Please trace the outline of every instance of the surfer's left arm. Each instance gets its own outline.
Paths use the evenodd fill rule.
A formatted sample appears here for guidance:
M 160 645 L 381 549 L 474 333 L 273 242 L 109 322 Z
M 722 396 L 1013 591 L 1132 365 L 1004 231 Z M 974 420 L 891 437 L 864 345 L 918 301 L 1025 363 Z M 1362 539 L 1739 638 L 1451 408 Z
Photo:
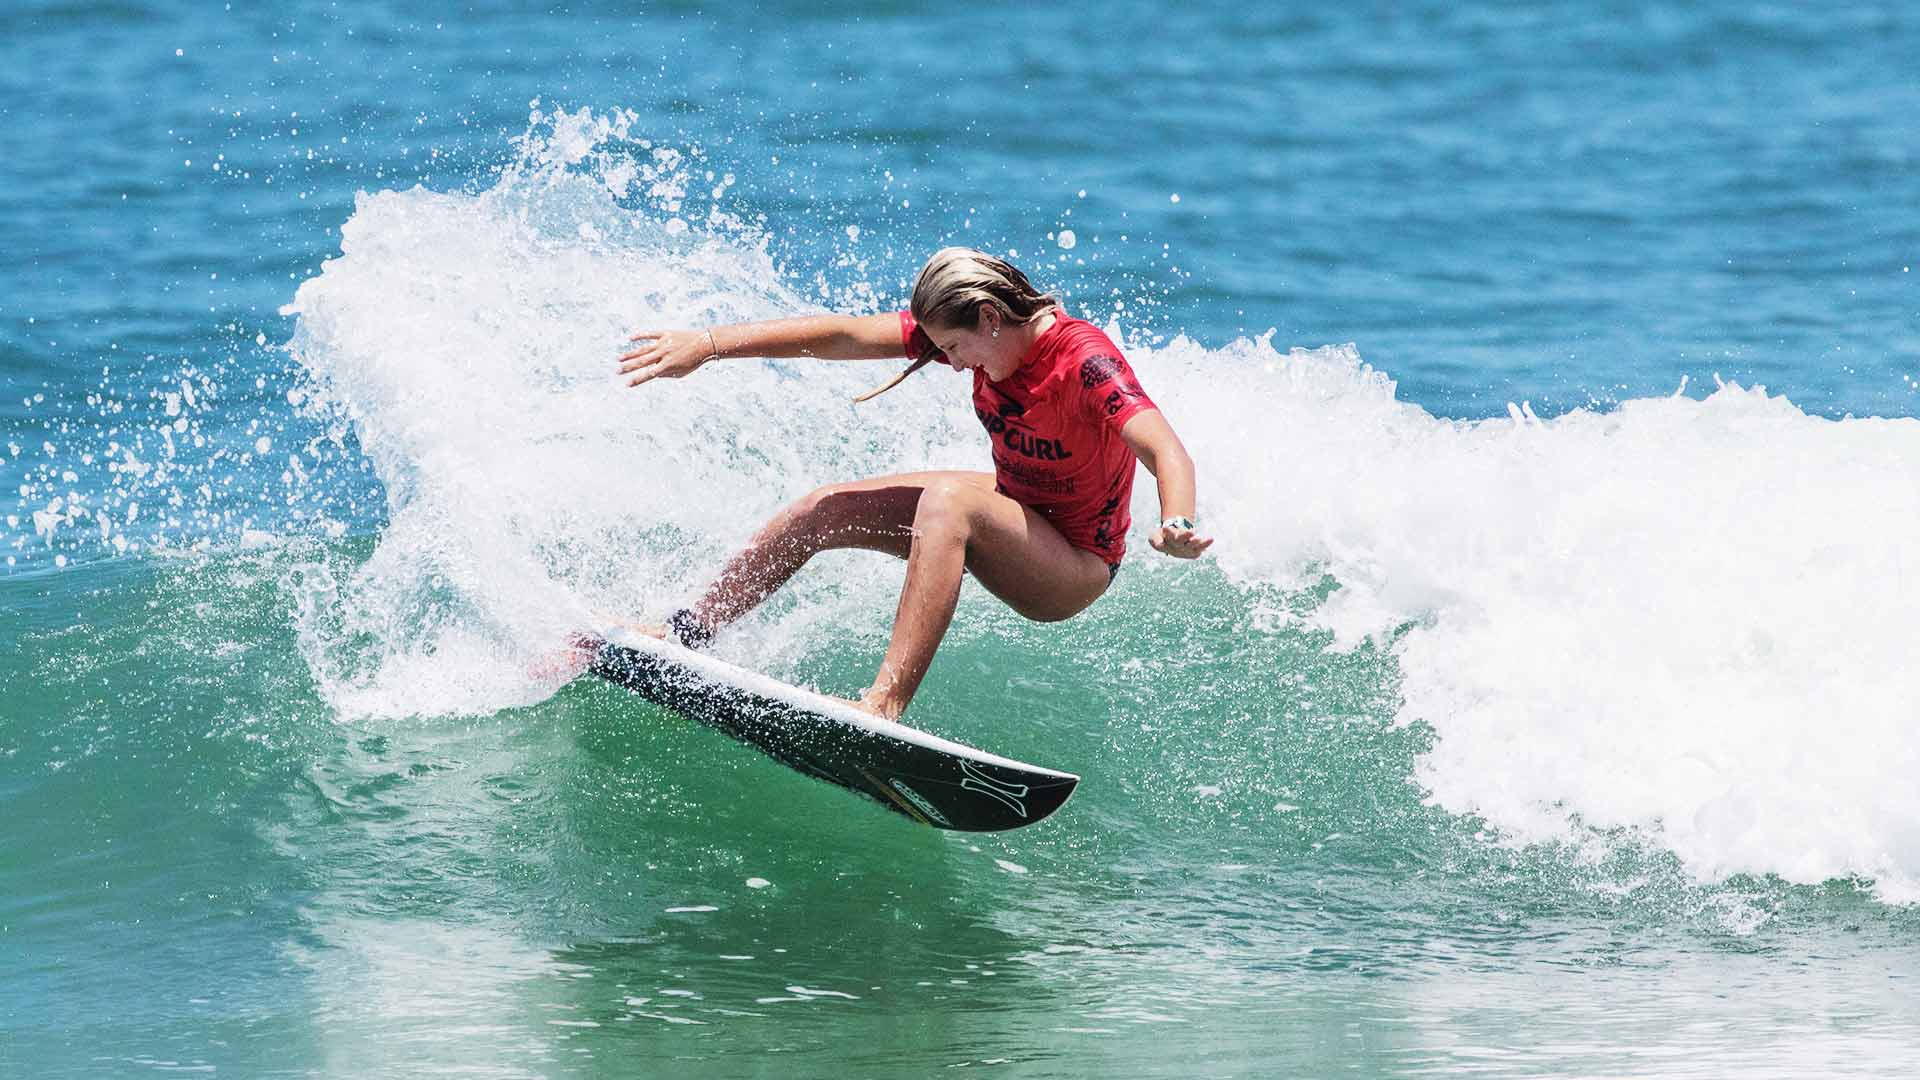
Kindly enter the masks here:
M 1193 520 L 1195 515 L 1195 470 L 1192 460 L 1178 436 L 1157 408 L 1148 408 L 1127 420 L 1120 432 L 1121 437 L 1138 459 L 1156 478 L 1163 523 L 1173 519 Z M 1151 532 L 1149 542 L 1154 549 L 1180 558 L 1195 558 L 1212 545 L 1214 539 L 1201 537 L 1193 528 L 1168 527 L 1162 523 Z

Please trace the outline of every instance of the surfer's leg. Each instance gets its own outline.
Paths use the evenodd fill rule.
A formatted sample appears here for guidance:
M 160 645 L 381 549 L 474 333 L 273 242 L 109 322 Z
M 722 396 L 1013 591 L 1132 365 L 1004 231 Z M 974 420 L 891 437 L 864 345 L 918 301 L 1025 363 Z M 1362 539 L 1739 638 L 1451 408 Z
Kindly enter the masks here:
M 970 478 L 929 482 L 918 500 L 912 522 L 907 572 L 886 657 L 862 704 L 888 717 L 898 717 L 910 702 L 950 624 L 957 602 L 963 568 L 1023 616 L 1039 621 L 1058 621 L 1078 613 L 1103 594 L 1112 578 L 1105 562 L 1094 554 L 1074 547 L 1041 515 L 993 489 L 990 476 L 985 484 Z
M 714 630 L 737 619 L 759 605 L 820 551 L 848 548 L 882 551 L 904 559 L 910 555 L 915 519 L 923 492 L 932 484 L 949 483 L 992 490 L 992 474 L 957 471 L 937 471 L 893 475 L 820 487 L 787 507 L 768 522 L 728 564 L 691 610 L 696 617 Z

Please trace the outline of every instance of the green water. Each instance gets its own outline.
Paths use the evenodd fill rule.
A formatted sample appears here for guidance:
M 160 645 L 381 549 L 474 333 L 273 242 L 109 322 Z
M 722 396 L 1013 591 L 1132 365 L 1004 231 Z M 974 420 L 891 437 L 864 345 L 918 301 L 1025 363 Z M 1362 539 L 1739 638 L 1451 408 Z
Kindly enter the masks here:
M 1901 4 L 965 5 L 323 6 L 11 1 L 0 12 L 0 497 L 0 1080 L 196 1073 L 248 1077 L 1328 1076 L 1920 1076 L 1920 668 L 1920 339 L 1914 333 L 1920 17 Z M 868 407 L 845 404 L 896 367 L 741 363 L 630 394 L 611 363 L 635 329 L 903 305 L 915 270 L 948 242 L 996 250 L 1114 335 L 1199 465 L 1199 521 L 1220 540 L 1199 566 L 1155 557 L 1137 531 L 1114 593 L 1066 625 L 1027 625 L 971 590 L 909 719 L 953 738 L 1086 777 L 1073 801 L 1033 829 L 972 839 L 925 830 L 599 684 L 531 694 L 498 677 L 577 608 L 670 611 L 762 520 L 813 485 L 906 469 L 987 467 L 964 387 L 927 371 Z M 827 558 L 718 647 L 730 660 L 848 694 L 870 678 L 899 586 L 897 565 Z
M 290 570 L 316 557 L 310 549 L 89 566 L 53 600 L 42 577 L 8 579 L 0 799 L 9 811 L 0 858 L 0 959 L 10 976 L 0 1062 L 8 1075 L 111 1075 L 207 1066 L 230 1075 L 902 1076 L 963 1066 L 1007 1075 L 1698 1074 L 1881 1073 L 1914 1045 L 1915 913 L 1877 903 L 1844 883 L 1797 889 L 1764 879 L 1694 886 L 1668 857 L 1630 844 L 1521 852 L 1485 842 L 1474 823 L 1426 806 L 1408 775 L 1431 734 L 1390 724 L 1391 661 L 1372 651 L 1328 652 L 1312 634 L 1254 632 L 1247 597 L 1202 566 L 1133 573 L 1070 634 L 1020 623 L 973 593 L 914 713 L 941 732 L 1084 774 L 1081 791 L 1054 820 L 1014 833 L 964 837 L 921 828 L 604 685 L 582 680 L 541 704 L 487 716 L 335 723 L 288 628 Z M 808 660 L 826 688 L 859 678 L 873 644 L 853 637 Z M 1182 605 L 1143 619 L 1124 590 L 1160 590 L 1178 574 Z M 366 549 L 350 541 L 326 556 L 351 561 Z

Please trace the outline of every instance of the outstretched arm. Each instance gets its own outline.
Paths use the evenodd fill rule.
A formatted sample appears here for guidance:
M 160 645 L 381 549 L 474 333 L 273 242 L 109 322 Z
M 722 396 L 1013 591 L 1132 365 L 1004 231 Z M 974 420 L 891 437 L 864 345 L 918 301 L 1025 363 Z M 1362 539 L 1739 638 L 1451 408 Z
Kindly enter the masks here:
M 709 361 L 725 357 L 783 357 L 802 356 L 836 360 L 900 358 L 903 354 L 899 317 L 892 313 L 863 316 L 824 315 L 718 326 L 700 330 L 643 330 L 629 339 L 637 347 L 620 357 L 620 373 L 629 376 L 628 386 L 637 386 L 658 377 L 679 378 L 688 375 Z
M 1180 517 L 1191 523 L 1195 513 L 1195 470 L 1191 459 L 1178 437 L 1159 410 L 1150 408 L 1128 419 L 1121 429 L 1120 436 L 1157 480 L 1162 522 Z M 1169 528 L 1161 524 L 1151 532 L 1149 542 L 1158 551 L 1181 558 L 1195 558 L 1212 545 L 1213 539 L 1201 537 L 1191 526 Z

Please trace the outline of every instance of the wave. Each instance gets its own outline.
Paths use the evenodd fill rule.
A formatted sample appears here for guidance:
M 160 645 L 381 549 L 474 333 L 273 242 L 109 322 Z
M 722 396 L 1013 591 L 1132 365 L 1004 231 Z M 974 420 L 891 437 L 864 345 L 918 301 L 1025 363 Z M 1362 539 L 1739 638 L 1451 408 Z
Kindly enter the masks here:
M 1211 349 L 1190 340 L 1127 341 L 1129 355 L 1199 461 L 1204 526 L 1219 538 L 1214 563 L 1261 633 L 1307 635 L 1338 651 L 1370 642 L 1391 652 L 1400 671 L 1393 722 L 1432 728 L 1413 778 L 1446 811 L 1482 818 L 1510 843 L 1621 836 L 1666 847 L 1701 879 L 1768 873 L 1796 883 L 1861 878 L 1889 901 L 1920 900 L 1920 742 L 1907 735 L 1920 684 L 1905 660 L 1920 650 L 1920 421 L 1813 417 L 1762 388 L 1731 385 L 1543 419 L 1522 403 L 1495 420 L 1447 421 L 1397 398 L 1394 383 L 1350 346 L 1281 352 L 1268 335 Z M 767 514 L 817 483 L 893 471 L 984 466 L 962 381 L 923 375 L 872 406 L 851 405 L 876 368 L 804 361 L 723 361 L 684 381 L 624 389 L 613 359 L 635 329 L 875 306 L 881 294 L 802 291 L 774 264 L 764 232 L 722 210 L 725 185 L 690 155 L 637 138 L 633 115 L 537 114 L 514 162 L 483 192 L 386 191 L 362 196 L 342 232 L 342 254 L 298 289 L 291 352 L 306 376 L 303 409 L 351 428 L 386 497 L 385 524 L 365 561 L 307 566 L 299 576 L 299 632 L 323 695 L 346 716 L 488 711 L 552 692 L 519 672 L 548 643 L 603 611 L 657 613 L 694 590 Z M 782 674 L 830 632 L 882 633 L 897 577 L 805 575 L 751 639 L 757 665 Z M 1162 611 L 1183 586 L 1135 536 L 1146 585 L 1113 601 Z M 1238 707 L 1193 684 L 1195 715 Z M 1136 521 L 1154 517 L 1152 484 L 1139 484 Z
M 1416 775 L 1438 806 L 1483 817 L 1517 842 L 1564 839 L 1583 829 L 1631 829 L 1670 849 L 1703 879 L 1755 872 L 1806 883 L 1849 877 L 1872 878 L 1885 898 L 1920 899 L 1920 799 L 1904 781 L 1920 763 L 1908 725 L 1920 688 L 1904 661 L 1919 646 L 1920 422 L 1812 417 L 1764 389 L 1722 384 L 1702 400 L 1676 394 L 1542 420 L 1521 404 L 1502 420 L 1443 421 L 1393 397 L 1393 384 L 1347 348 L 1280 357 L 1254 342 L 1216 353 L 1181 343 L 1142 364 L 1206 468 L 1220 563 L 1239 580 L 1302 588 L 1324 575 L 1338 586 L 1301 620 L 1345 649 L 1364 639 L 1391 644 L 1403 677 L 1397 722 L 1429 724 L 1438 737 Z M 1231 370 L 1232 392 L 1213 386 Z

